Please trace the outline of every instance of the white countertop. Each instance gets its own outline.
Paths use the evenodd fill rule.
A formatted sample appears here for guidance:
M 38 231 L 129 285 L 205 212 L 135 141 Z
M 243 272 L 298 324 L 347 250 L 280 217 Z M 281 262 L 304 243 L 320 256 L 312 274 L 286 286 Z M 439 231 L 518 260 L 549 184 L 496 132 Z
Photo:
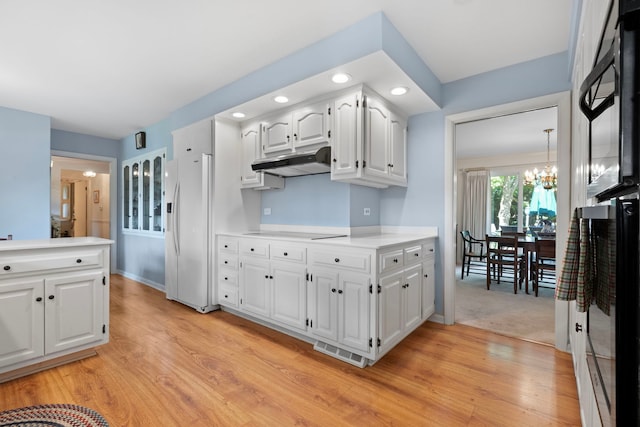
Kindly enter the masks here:
M 68 237 L 64 238 L 39 239 L 35 240 L 4 240 L 0 241 L 0 252 L 7 251 L 37 249 L 84 246 L 109 245 L 115 243 L 112 240 L 95 237 Z
M 284 232 L 272 232 L 266 231 L 264 232 L 232 233 L 219 233 L 224 235 L 248 238 L 264 239 L 297 242 L 305 242 L 310 244 L 329 245 L 334 245 L 374 249 L 378 249 L 390 246 L 402 244 L 408 244 L 415 241 L 437 237 L 437 232 L 403 233 L 380 233 L 345 236 L 334 235 L 334 237 L 328 234 Z

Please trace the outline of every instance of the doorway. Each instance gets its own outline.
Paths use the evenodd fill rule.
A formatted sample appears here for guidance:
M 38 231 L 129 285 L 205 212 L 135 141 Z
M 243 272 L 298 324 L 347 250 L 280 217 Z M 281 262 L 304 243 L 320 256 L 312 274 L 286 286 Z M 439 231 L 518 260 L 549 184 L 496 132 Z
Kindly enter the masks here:
M 52 150 L 51 157 L 50 205 L 51 227 L 52 237 L 56 232 L 65 233 L 60 224 L 61 220 L 72 220 L 75 212 L 75 221 L 73 225 L 73 233 L 74 237 L 87 236 L 94 236 L 112 240 L 110 262 L 112 271 L 116 271 L 117 249 L 117 181 L 117 159 L 108 157 Z M 74 213 L 72 207 L 72 198 L 77 207 Z M 80 216 L 84 217 L 85 224 L 78 220 Z
M 569 91 L 532 99 L 446 116 L 445 121 L 445 224 L 443 236 L 444 242 L 444 320 L 446 324 L 453 324 L 455 320 L 456 294 L 456 260 L 458 227 L 457 214 L 459 193 L 455 184 L 459 178 L 455 144 L 456 134 L 456 124 L 493 117 L 554 106 L 558 108 L 557 128 L 558 148 L 557 154 L 558 168 L 558 191 L 566 195 L 558 200 L 557 238 L 558 242 L 558 271 L 562 271 L 562 256 L 565 250 L 570 214 L 569 210 L 571 173 L 570 166 L 570 143 L 571 127 L 570 116 L 571 100 Z M 568 304 L 560 301 L 554 301 L 555 347 L 566 352 L 568 346 Z

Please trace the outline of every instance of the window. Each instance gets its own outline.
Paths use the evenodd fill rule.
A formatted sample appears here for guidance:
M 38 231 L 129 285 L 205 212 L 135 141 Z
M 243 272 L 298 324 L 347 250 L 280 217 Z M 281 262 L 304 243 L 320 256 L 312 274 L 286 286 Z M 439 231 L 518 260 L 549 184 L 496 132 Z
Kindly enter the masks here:
M 508 172 L 492 171 L 490 190 L 491 210 L 490 221 L 491 231 L 504 230 L 515 231 L 528 233 L 532 231 L 538 231 L 546 225 L 555 229 L 556 215 L 556 189 L 546 190 L 539 184 L 525 182 L 522 172 Z
M 123 230 L 127 231 L 161 235 L 164 231 L 163 202 L 165 192 L 163 186 L 164 163 L 166 155 L 165 150 L 160 150 L 141 157 L 131 159 L 124 162 L 122 167 L 123 185 Z

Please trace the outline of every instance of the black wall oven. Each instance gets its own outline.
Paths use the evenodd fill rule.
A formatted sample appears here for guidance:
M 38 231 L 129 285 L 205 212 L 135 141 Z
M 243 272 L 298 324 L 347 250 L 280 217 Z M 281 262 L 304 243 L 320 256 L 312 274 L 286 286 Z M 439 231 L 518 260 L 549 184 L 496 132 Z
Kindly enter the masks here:
M 593 69 L 582 84 L 580 90 L 580 107 L 590 123 L 589 142 L 589 176 L 586 195 L 592 201 L 591 211 L 608 212 L 605 216 L 595 216 L 583 225 L 589 227 L 591 276 L 588 280 L 593 287 L 593 299 L 588 309 L 587 322 L 587 363 L 603 425 L 640 425 L 640 368 L 640 339 L 638 334 L 640 320 L 639 271 L 640 217 L 638 213 L 638 184 L 640 180 L 640 69 L 638 65 L 640 61 L 640 0 L 612 0 L 603 30 Z

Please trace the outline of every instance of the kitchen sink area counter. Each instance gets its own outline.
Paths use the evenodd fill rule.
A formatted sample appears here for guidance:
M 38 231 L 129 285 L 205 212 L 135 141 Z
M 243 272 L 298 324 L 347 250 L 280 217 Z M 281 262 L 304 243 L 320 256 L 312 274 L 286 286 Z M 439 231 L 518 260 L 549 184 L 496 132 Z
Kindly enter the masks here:
M 435 310 L 435 288 L 434 271 L 437 231 L 410 233 L 375 233 L 356 235 L 291 231 L 268 231 L 222 234 L 217 235 L 216 283 L 218 300 L 214 302 L 226 310 L 311 343 L 316 350 L 360 367 L 373 364 L 431 316 Z

